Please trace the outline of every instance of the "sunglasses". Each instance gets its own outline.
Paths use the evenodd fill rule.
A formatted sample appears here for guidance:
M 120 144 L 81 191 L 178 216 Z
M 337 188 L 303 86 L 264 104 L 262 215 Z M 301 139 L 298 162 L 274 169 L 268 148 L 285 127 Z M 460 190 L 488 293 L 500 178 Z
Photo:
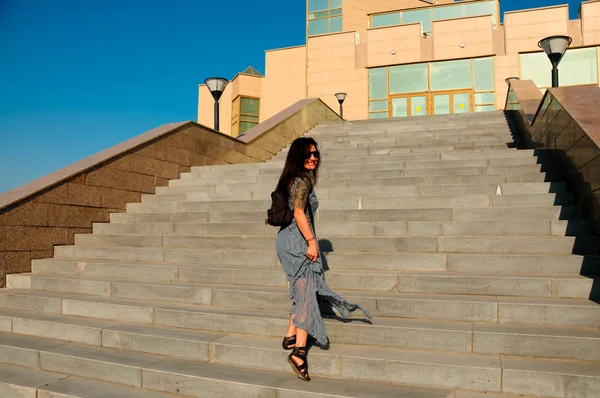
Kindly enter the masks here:
M 306 159 L 310 159 L 312 155 L 313 156 L 317 159 L 321 158 L 320 157 L 320 155 L 319 151 L 311 151 L 306 153 Z

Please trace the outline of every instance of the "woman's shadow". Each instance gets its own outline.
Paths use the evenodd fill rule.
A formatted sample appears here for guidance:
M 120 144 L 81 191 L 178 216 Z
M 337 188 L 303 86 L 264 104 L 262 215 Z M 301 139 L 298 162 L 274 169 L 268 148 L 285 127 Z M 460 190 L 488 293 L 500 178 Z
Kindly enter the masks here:
M 329 301 L 318 298 L 319 305 L 322 317 L 325 319 L 334 319 L 345 323 L 356 322 L 361 322 L 371 324 L 373 323 L 367 318 L 344 318 L 336 311 Z M 326 274 L 330 269 L 327 257 L 333 253 L 334 251 L 333 243 L 327 239 L 319 239 L 318 243 L 324 272 L 324 277 L 326 281 Z

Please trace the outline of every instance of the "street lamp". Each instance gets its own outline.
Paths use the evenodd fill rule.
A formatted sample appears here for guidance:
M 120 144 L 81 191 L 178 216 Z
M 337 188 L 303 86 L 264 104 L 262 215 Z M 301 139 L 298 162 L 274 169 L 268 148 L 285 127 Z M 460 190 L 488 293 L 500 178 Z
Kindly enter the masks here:
M 539 41 L 538 46 L 542 48 L 552 63 L 552 87 L 558 87 L 559 85 L 558 65 L 566 51 L 572 42 L 572 38 L 568 36 L 560 35 L 556 36 L 550 36 Z
M 339 113 L 341 118 L 343 119 L 343 105 L 342 105 L 347 95 L 346 93 L 336 93 L 335 95 L 339 103 L 340 107 L 340 111 Z
M 219 100 L 225 88 L 229 82 L 227 79 L 218 77 L 213 77 L 207 78 L 204 82 L 211 93 L 215 101 L 214 106 L 214 129 L 218 131 L 219 129 Z
M 510 87 L 511 83 L 511 81 L 516 80 L 520 80 L 520 78 L 515 76 L 510 76 L 512 77 L 507 77 L 505 80 L 506 84 Z

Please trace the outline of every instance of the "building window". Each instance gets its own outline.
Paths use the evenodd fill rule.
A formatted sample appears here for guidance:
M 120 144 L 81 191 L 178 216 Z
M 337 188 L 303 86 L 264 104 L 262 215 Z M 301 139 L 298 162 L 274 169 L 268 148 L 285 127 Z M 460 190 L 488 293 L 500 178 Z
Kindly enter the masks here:
M 232 136 L 238 136 L 244 133 L 259 123 L 259 108 L 260 102 L 259 98 L 239 96 L 232 102 Z
M 598 84 L 598 47 L 588 47 L 586 48 L 576 48 L 567 50 L 559 66 L 559 81 L 561 86 L 570 86 Z M 533 80 L 543 93 L 547 87 L 551 87 L 551 64 L 544 52 L 520 54 L 520 78 L 523 80 Z
M 308 36 L 338 32 L 342 32 L 342 0 L 308 0 Z
M 376 14 L 371 16 L 370 28 L 421 23 L 423 33 L 431 34 L 432 30 L 432 22 L 442 20 L 476 16 L 492 15 L 493 26 L 496 27 L 498 22 L 496 0 L 490 1 L 480 1 L 461 4 L 439 6 L 387 13 Z
M 369 69 L 369 118 L 378 118 L 410 116 L 432 114 L 479 112 L 496 110 L 494 62 L 493 57 L 401 65 Z

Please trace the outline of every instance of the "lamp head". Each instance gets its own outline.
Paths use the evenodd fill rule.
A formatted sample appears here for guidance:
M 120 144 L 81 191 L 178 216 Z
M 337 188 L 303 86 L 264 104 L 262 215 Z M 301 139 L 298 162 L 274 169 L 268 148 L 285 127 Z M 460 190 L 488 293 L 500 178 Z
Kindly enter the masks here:
M 215 101 L 218 102 L 225 88 L 229 82 L 227 79 L 219 77 L 213 77 L 207 78 L 204 82 L 211 93 Z
M 538 46 L 543 49 L 546 54 L 550 60 L 554 65 L 558 65 L 565 53 L 568 48 L 572 42 L 572 37 L 562 35 L 553 36 L 547 37 L 539 41 Z
M 335 95 L 340 105 L 343 103 L 347 95 L 347 93 L 336 93 Z

